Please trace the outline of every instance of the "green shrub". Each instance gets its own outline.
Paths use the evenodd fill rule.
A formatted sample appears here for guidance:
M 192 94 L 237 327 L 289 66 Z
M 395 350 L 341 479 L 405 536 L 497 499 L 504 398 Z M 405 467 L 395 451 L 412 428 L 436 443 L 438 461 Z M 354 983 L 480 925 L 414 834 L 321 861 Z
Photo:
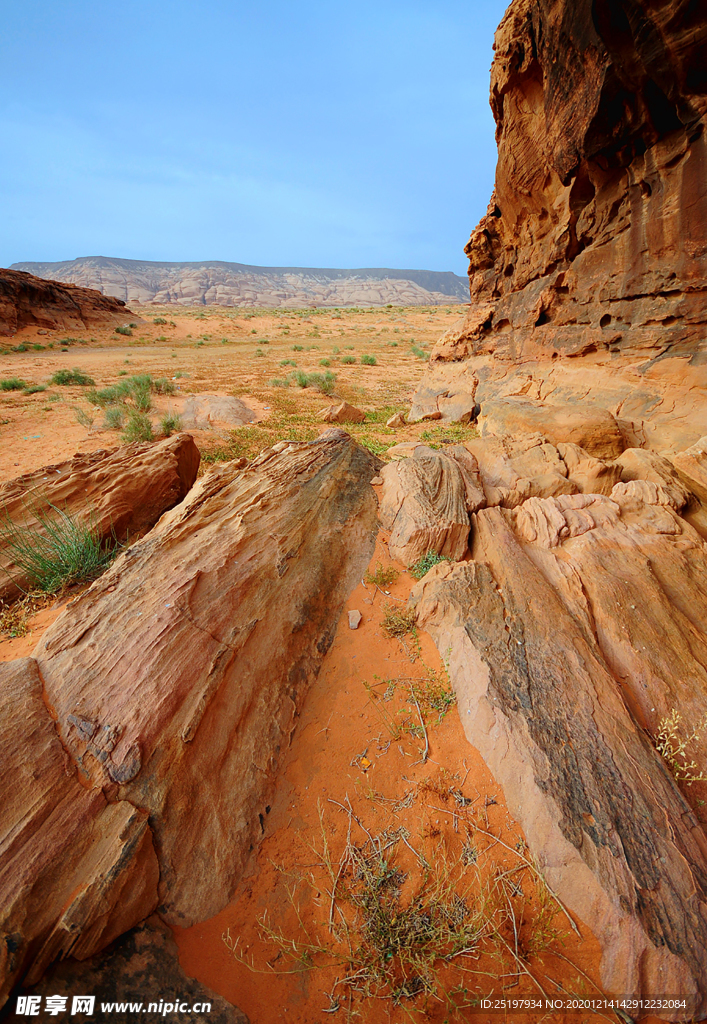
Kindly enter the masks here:
M 125 409 L 118 406 L 113 406 L 106 409 L 104 424 L 106 429 L 115 430 L 115 431 L 122 430 L 125 424 L 126 417 L 126 413 Z
M 415 579 L 419 580 L 428 573 L 432 567 L 444 561 L 451 561 L 447 556 L 442 556 L 433 551 L 429 551 L 412 565 L 408 567 L 408 571 Z
M 350 355 L 346 355 L 341 358 L 341 363 L 345 365 L 351 365 L 356 363 L 356 358 Z
M 12 351 L 16 352 L 20 352 L 20 353 L 28 351 L 29 349 L 28 345 L 24 343 L 20 343 L 19 345 L 12 347 Z
M 101 540 L 93 514 L 86 518 L 71 515 L 48 502 L 46 509 L 31 506 L 27 509 L 38 525 L 18 524 L 12 521 L 6 511 L 0 518 L 0 538 L 7 547 L 20 574 L 28 579 L 31 589 L 49 594 L 55 593 L 65 586 L 94 579 L 106 569 L 116 553 L 115 537 L 108 543 Z
M 325 358 L 324 358 L 320 360 L 319 361 L 319 365 L 322 366 L 327 367 L 331 366 L 331 363 L 329 359 Z
M 93 379 L 78 368 L 74 368 L 70 370 L 63 369 L 56 371 L 50 379 L 50 383 L 55 385 L 68 386 L 72 385 L 81 386 L 95 386 L 95 382 Z
M 427 360 L 429 358 L 428 354 L 423 350 L 415 345 L 413 345 L 411 349 L 412 353 L 419 358 Z
M 167 378 L 163 377 L 153 380 L 151 383 L 152 390 L 158 394 L 165 395 L 174 395 L 177 389 L 175 384 Z
M 302 345 L 293 345 L 293 351 L 303 351 L 304 349 Z
M 134 410 L 130 410 L 128 414 L 128 420 L 127 425 L 123 433 L 122 438 L 125 443 L 138 442 L 145 442 L 153 440 L 153 433 L 151 421 L 147 415 L 143 412 Z
M 167 324 L 167 320 L 165 318 L 161 317 L 155 317 L 157 318 L 153 318 L 153 324 L 158 325 L 165 325 Z
M 282 366 L 289 366 L 296 367 L 297 365 L 296 361 L 289 359 L 285 359 L 281 361 L 280 361 L 279 365 Z
M 11 377 L 13 378 L 0 379 L 0 390 L 4 391 L 23 390 L 27 388 L 29 384 L 17 377 Z
M 115 333 L 125 336 L 132 336 L 132 331 L 130 327 L 122 325 L 115 328 Z
M 269 345 L 269 339 L 265 338 L 260 338 L 259 340 L 259 344 L 265 345 Z
M 24 393 L 28 395 L 43 392 L 47 390 L 47 385 L 30 385 L 24 389 Z
M 361 363 L 365 365 L 369 365 L 373 366 L 377 364 L 376 356 L 366 353 L 361 356 Z
M 167 437 L 171 436 L 172 434 L 181 430 L 181 420 L 178 414 L 174 413 L 168 413 L 163 415 L 160 421 L 160 425 L 162 434 Z

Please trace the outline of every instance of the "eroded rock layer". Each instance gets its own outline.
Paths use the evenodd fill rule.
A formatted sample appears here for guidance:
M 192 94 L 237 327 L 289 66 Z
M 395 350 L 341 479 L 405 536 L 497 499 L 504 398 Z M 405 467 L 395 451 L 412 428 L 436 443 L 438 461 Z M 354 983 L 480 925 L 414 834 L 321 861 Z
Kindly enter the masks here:
M 71 603 L 41 639 L 33 658 L 5 665 L 0 699 L 17 703 L 1 715 L 3 787 L 13 796 L 1 806 L 0 890 L 3 996 L 15 980 L 33 983 L 53 958 L 69 954 L 85 958 L 159 907 L 167 922 L 188 925 L 219 912 L 230 898 L 267 812 L 281 750 L 287 745 L 303 695 L 331 644 L 344 600 L 370 560 L 376 526 L 376 500 L 369 482 L 377 467 L 376 458 L 334 427 L 312 443 L 282 443 L 264 452 L 244 470 L 238 462 L 217 466 L 141 541 L 129 548 L 100 580 Z
M 412 417 L 443 415 L 448 396 L 470 395 L 481 408 L 493 400 L 522 400 L 537 419 L 545 409 L 576 413 L 604 411 L 614 416 L 628 446 L 687 447 L 707 432 L 707 409 L 691 389 L 707 386 L 707 143 L 704 132 L 707 109 L 707 21 L 699 5 L 680 0 L 513 0 L 497 32 L 490 97 L 497 127 L 498 159 L 495 191 L 487 212 L 467 245 L 472 306 L 466 319 L 439 341 Z
M 123 301 L 94 289 L 42 278 L 29 273 L 16 270 L 0 269 L 0 336 L 13 336 L 21 327 L 34 326 L 50 329 L 82 329 L 94 326 L 109 325 L 124 323 L 130 312 Z

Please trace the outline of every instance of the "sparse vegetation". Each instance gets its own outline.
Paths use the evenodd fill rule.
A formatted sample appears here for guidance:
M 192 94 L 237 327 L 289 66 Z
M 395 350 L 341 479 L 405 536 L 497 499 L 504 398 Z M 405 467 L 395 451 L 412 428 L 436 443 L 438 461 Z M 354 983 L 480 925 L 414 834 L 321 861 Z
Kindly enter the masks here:
M 115 328 L 115 333 L 125 336 L 132 336 L 132 330 L 129 326 L 125 325 L 120 325 Z
M 160 424 L 161 432 L 164 436 L 168 437 L 181 430 L 181 418 L 175 413 L 168 413 L 161 417 Z
M 20 391 L 26 389 L 28 386 L 26 382 L 17 377 L 0 379 L 0 390 L 7 392 L 15 390 Z
M 123 429 L 127 415 L 125 409 L 119 406 L 111 406 L 106 410 L 104 422 L 105 428 L 118 431 Z
M 65 386 L 95 386 L 95 380 L 78 368 L 74 368 L 70 370 L 64 369 L 56 371 L 51 377 L 50 383 L 54 385 Z
M 356 357 L 348 355 L 341 356 L 341 363 L 344 365 L 351 365 L 356 363 Z
M 379 561 L 373 571 L 367 570 L 364 576 L 364 581 L 375 585 L 382 588 L 394 584 L 399 577 L 400 573 L 394 566 L 384 566 Z
M 674 708 L 669 715 L 661 719 L 656 740 L 656 748 L 666 762 L 677 782 L 691 786 L 696 782 L 707 782 L 707 776 L 688 751 L 701 737 L 707 728 L 707 714 L 702 716 L 691 731 L 685 735 L 682 731 L 682 715 Z
M 444 561 L 450 560 L 447 556 L 443 556 L 431 550 L 410 566 L 407 571 L 417 580 L 422 579 L 430 570 L 434 566 Z
M 24 389 L 24 394 L 28 395 L 45 392 L 47 389 L 47 385 L 30 385 Z
M 364 365 L 374 366 L 378 364 L 375 356 L 368 353 L 364 353 L 361 357 L 361 363 Z
M 131 409 L 128 413 L 128 420 L 122 438 L 125 443 L 140 442 L 148 442 L 153 440 L 153 433 L 152 424 L 149 418 L 145 413 L 135 409 Z
M 416 616 L 414 611 L 397 608 L 387 603 L 384 607 L 385 614 L 382 623 L 382 628 L 391 636 L 399 638 L 411 633 L 415 627 Z
M 79 424 L 89 430 L 93 425 L 94 421 L 94 417 L 92 413 L 81 408 L 75 410 L 75 416 L 76 420 Z
M 5 509 L 0 515 L 0 539 L 9 551 L 20 575 L 29 580 L 31 590 L 50 595 L 71 584 L 93 580 L 107 568 L 116 553 L 116 541 L 114 536 L 107 542 L 102 540 L 93 514 L 89 511 L 83 516 L 69 514 L 49 502 L 27 505 L 27 522 L 15 523 Z

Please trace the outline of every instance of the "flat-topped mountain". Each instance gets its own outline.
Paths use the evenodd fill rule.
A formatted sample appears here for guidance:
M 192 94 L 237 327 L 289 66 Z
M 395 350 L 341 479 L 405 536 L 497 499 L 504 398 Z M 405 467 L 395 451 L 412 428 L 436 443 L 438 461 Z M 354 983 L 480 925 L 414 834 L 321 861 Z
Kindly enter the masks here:
M 129 303 L 175 303 L 185 305 L 265 306 L 280 307 L 311 305 L 332 306 L 387 305 L 434 305 L 467 302 L 469 293 L 468 279 L 449 272 L 385 269 L 358 269 L 354 270 L 283 267 L 261 267 L 218 261 L 183 263 L 141 261 L 98 256 L 53 263 L 26 262 L 13 264 L 12 269 L 25 271 L 44 278 L 91 288 Z

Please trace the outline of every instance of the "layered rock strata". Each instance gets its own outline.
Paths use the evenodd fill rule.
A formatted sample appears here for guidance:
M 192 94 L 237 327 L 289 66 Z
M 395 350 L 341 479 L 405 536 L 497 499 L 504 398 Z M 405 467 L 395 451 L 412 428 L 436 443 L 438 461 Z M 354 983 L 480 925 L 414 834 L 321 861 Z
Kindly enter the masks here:
M 0 269 L 0 336 L 10 337 L 23 327 L 34 326 L 51 330 L 58 329 L 71 330 L 124 323 L 132 314 L 123 300 L 104 294 L 99 290 L 42 278 L 29 273 L 16 270 Z
M 344 601 L 371 558 L 376 527 L 376 500 L 369 482 L 377 468 L 376 458 L 332 427 L 315 442 L 276 445 L 242 470 L 235 462 L 214 467 L 146 537 L 125 551 L 104 576 L 73 601 L 44 635 L 31 658 L 5 666 L 2 695 L 18 704 L 3 712 L 3 787 L 13 793 L 1 810 L 0 893 L 4 996 L 15 981 L 34 982 L 53 958 L 70 954 L 85 958 L 159 907 L 166 922 L 187 925 L 218 913 L 230 898 L 268 811 L 278 761 L 293 728 L 302 699 L 332 641 Z
M 683 449 L 707 433 L 707 410 L 692 389 L 707 386 L 707 144 L 704 131 L 707 108 L 707 23 L 696 7 L 675 0 L 567 3 L 562 0 L 513 0 L 497 32 L 490 90 L 499 150 L 495 193 L 468 245 L 471 308 L 468 316 L 436 345 L 424 385 L 413 407 L 414 416 L 444 414 L 444 398 L 465 395 L 479 405 L 514 394 L 540 404 L 540 411 L 608 412 L 616 418 L 627 445 Z
M 92 524 L 101 541 L 120 542 L 149 530 L 164 512 L 173 507 L 185 497 L 196 479 L 200 461 L 200 454 L 191 436 L 182 432 L 155 444 L 136 443 L 86 454 L 78 454 L 66 462 L 48 466 L 0 485 L 0 522 L 3 526 L 0 536 L 0 599 L 10 600 L 32 587 L 26 569 L 17 565 L 18 552 L 8 542 L 19 532 L 44 533 L 40 519 L 57 520 L 63 512 L 76 521 Z

